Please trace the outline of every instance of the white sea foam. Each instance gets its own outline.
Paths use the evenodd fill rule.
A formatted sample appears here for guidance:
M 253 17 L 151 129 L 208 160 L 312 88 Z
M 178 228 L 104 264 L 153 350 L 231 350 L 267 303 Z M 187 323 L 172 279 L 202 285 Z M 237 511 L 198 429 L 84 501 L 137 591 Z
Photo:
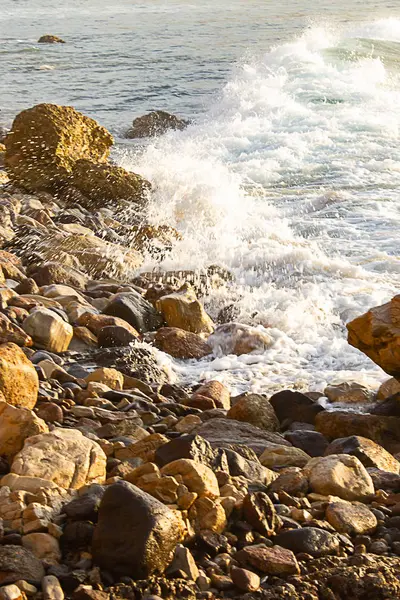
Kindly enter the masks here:
M 399 226 L 400 145 L 399 140 L 400 106 L 399 72 L 395 66 L 400 60 L 400 20 L 389 19 L 346 30 L 312 27 L 296 40 L 271 49 L 264 55 L 237 67 L 234 74 L 203 119 L 182 132 L 169 133 L 148 146 L 141 154 L 120 156 L 120 163 L 147 176 L 155 185 L 150 212 L 152 222 L 172 224 L 182 232 L 183 239 L 160 268 L 198 268 L 217 263 L 233 271 L 237 283 L 205 300 L 214 318 L 220 308 L 234 302 L 239 309 L 241 321 L 265 326 L 274 339 L 274 345 L 261 356 L 223 357 L 198 362 L 174 363 L 175 370 L 183 379 L 219 378 L 236 390 L 247 389 L 265 391 L 287 387 L 322 389 L 327 382 L 349 380 L 377 384 L 385 375 L 363 355 L 346 344 L 345 322 L 372 306 L 386 301 L 398 290 L 400 277 Z M 145 268 L 156 266 L 150 260 Z

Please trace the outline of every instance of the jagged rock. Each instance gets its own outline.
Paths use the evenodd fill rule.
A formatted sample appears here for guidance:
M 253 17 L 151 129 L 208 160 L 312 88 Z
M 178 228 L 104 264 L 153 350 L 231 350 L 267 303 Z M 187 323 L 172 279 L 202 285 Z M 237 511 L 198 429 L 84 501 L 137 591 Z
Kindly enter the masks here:
M 11 322 L 9 318 L 5 315 L 0 313 L 0 343 L 5 343 L 12 342 L 20 346 L 27 346 L 29 347 L 33 345 L 33 341 L 31 337 L 20 327 Z
M 273 344 L 273 338 L 265 331 L 261 329 L 238 323 L 229 323 L 218 326 L 212 335 L 208 338 L 208 342 L 216 354 L 230 355 L 228 354 L 241 355 L 253 352 L 258 353 L 262 353 Z
M 38 43 L 45 43 L 49 44 L 58 43 L 62 43 L 62 44 L 66 43 L 64 40 L 57 36 L 49 34 L 48 34 L 41 36 L 38 41 Z
M 157 464 L 162 467 L 172 462 L 183 458 L 192 460 L 213 469 L 216 458 L 216 454 L 209 443 L 199 435 L 191 434 L 178 437 L 159 447 L 155 453 L 155 459 Z
M 330 533 L 324 530 L 313 527 L 303 527 L 305 528 L 291 530 L 280 533 L 275 539 L 275 543 L 294 552 L 295 554 L 306 553 L 314 557 L 318 557 L 336 553 L 339 547 L 339 541 L 336 535 Z
M 74 165 L 77 160 L 83 158 L 100 162 L 106 160 L 113 142 L 113 138 L 106 129 L 100 126 L 93 120 L 83 115 L 71 107 L 61 106 L 50 104 L 40 104 L 18 114 L 5 141 L 6 149 L 6 157 L 5 162 L 8 173 L 11 179 L 31 191 L 40 190 L 51 190 L 68 181 Z
M 19 546 L 7 545 L 5 546 L 0 546 L 0 585 L 5 585 L 14 583 L 20 580 L 24 580 L 33 585 L 38 586 L 41 582 L 45 572 L 41 561 L 37 558 L 28 550 Z
M 298 421 L 304 423 L 314 423 L 317 414 L 325 410 L 318 404 L 307 396 L 299 392 L 294 392 L 289 390 L 285 390 L 275 394 L 270 398 L 270 402 L 281 424 L 284 422 L 291 422 Z
M 39 434 L 48 432 L 48 428 L 45 422 L 36 416 L 32 411 L 22 408 L 15 407 L 0 400 L 0 455 L 5 456 L 11 459 L 22 449 L 25 439 Z
M 378 524 L 376 516 L 365 506 L 361 503 L 353 504 L 346 502 L 333 502 L 328 505 L 326 512 L 326 520 L 340 533 L 344 533 L 352 535 L 362 534 L 369 534 L 374 532 Z
M 264 430 L 273 432 L 279 430 L 279 422 L 273 408 L 266 397 L 256 394 L 246 393 L 236 398 L 235 404 L 230 408 L 227 414 L 227 418 L 249 423 Z
M 248 523 L 250 523 L 258 532 L 267 537 L 270 537 L 276 534 L 282 526 L 282 521 L 276 513 L 274 506 L 268 495 L 263 492 L 254 492 L 246 495 L 243 502 L 243 514 Z
M 351 436 L 349 437 L 336 439 L 326 448 L 325 455 L 336 454 L 347 454 L 356 456 L 365 467 L 373 467 L 381 470 L 398 474 L 400 470 L 400 463 L 388 452 L 378 444 L 369 439 L 359 436 Z
M 282 576 L 296 574 L 300 573 L 300 569 L 293 552 L 280 546 L 268 547 L 262 544 L 249 546 L 239 551 L 235 557 L 241 565 L 251 565 L 264 574 Z
M 66 351 L 68 348 L 73 336 L 73 327 L 63 319 L 60 315 L 53 311 L 45 308 L 37 308 L 26 318 L 23 324 L 23 328 L 26 333 L 31 336 L 34 341 L 36 346 L 57 353 Z
M 242 448 L 246 449 L 249 448 L 254 451 L 257 455 L 261 455 L 266 448 L 270 448 L 279 445 L 291 446 L 280 434 L 268 432 L 252 425 L 231 419 L 219 418 L 215 418 L 203 423 L 195 432 L 209 442 L 213 448 L 228 448 L 240 453 Z
M 31 362 L 27 359 L 23 351 L 16 345 L 12 343 L 0 344 L 0 390 L 3 394 L 6 402 L 12 405 L 32 409 L 35 405 L 37 400 L 39 384 L 38 380 L 38 376 L 34 367 Z
M 211 400 L 213 404 L 213 408 L 221 408 L 225 410 L 229 410 L 231 403 L 229 389 L 220 382 L 215 380 L 211 380 L 204 383 L 198 388 L 192 396 L 189 401 L 185 402 L 188 405 L 193 406 L 197 406 L 198 402 L 202 402 L 205 398 Z
M 205 496 L 211 498 L 217 498 L 219 495 L 219 489 L 216 477 L 210 468 L 202 464 L 189 459 L 178 459 L 162 467 L 161 474 L 176 477 L 178 474 L 190 492 L 197 493 L 199 497 Z
M 312 491 L 324 495 L 332 495 L 337 496 L 346 500 L 365 500 L 374 495 L 374 488 L 372 480 L 362 463 L 354 456 L 343 454 L 325 456 L 311 459 L 305 468 L 304 472 L 308 477 Z
M 179 329 L 175 327 L 163 327 L 158 330 L 154 339 L 154 343 L 157 348 L 175 358 L 180 359 L 190 359 L 194 358 L 199 359 L 206 357 L 212 353 L 211 347 L 199 335 Z
M 127 138 L 139 138 L 159 136 L 170 130 L 183 130 L 189 123 L 189 122 L 167 112 L 161 110 L 157 110 L 137 118 L 133 121 L 131 129 L 129 129 L 125 136 Z
M 11 467 L 12 473 L 23 476 L 27 475 L 49 480 L 64 488 L 79 488 L 88 483 L 97 482 L 101 483 L 105 480 L 106 470 L 106 457 L 103 451 L 97 443 L 83 436 L 81 432 L 75 429 L 67 429 L 55 428 L 51 432 L 38 435 L 25 441 L 24 448 L 15 457 Z
M 80 200 L 80 204 L 90 210 L 98 209 L 108 205 L 114 205 L 118 202 L 124 200 L 141 204 L 144 204 L 151 187 L 150 183 L 141 176 L 114 165 L 106 164 L 102 163 L 98 164 L 90 160 L 82 158 L 74 164 L 70 180 L 72 185 L 84 195 Z
M 109 303 L 102 313 L 122 319 L 130 324 L 137 331 L 141 333 L 155 330 L 162 326 L 163 320 L 161 316 L 153 307 L 153 306 L 138 293 L 134 291 L 119 293 L 112 297 Z
M 217 533 L 222 533 L 226 527 L 227 523 L 226 513 L 223 507 L 219 502 L 208 497 L 204 497 L 197 498 L 189 510 L 189 519 L 196 532 L 209 531 Z
M 196 297 L 193 289 L 189 285 L 184 285 L 178 292 L 161 297 L 156 303 L 156 307 L 162 315 L 166 323 L 170 327 L 176 327 L 183 330 L 195 333 L 211 333 L 213 330 L 213 324 L 211 319 L 205 311 L 203 306 Z
M 162 574 L 172 559 L 176 546 L 183 538 L 183 525 L 174 512 L 148 494 L 128 482 L 119 482 L 108 487 L 100 506 L 98 522 L 93 537 L 92 551 L 94 560 L 101 568 L 111 573 L 116 577 L 127 576 L 135 578 L 146 578 L 153 574 Z

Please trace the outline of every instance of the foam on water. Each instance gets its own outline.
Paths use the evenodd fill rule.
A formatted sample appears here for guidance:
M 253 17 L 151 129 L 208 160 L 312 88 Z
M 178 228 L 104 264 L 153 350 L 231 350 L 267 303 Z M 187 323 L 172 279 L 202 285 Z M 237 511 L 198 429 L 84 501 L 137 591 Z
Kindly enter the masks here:
M 224 357 L 184 364 L 175 361 L 172 366 L 182 378 L 196 379 L 216 377 L 237 389 L 270 390 L 284 386 L 320 389 L 328 382 L 350 380 L 376 384 L 385 374 L 360 353 L 346 345 L 345 323 L 370 307 L 388 300 L 398 289 L 400 275 L 399 244 L 400 218 L 398 194 L 400 183 L 400 93 L 398 65 L 400 60 L 400 20 L 390 19 L 344 30 L 313 26 L 295 41 L 275 47 L 266 53 L 240 65 L 202 120 L 182 132 L 166 134 L 143 150 L 130 150 L 119 157 L 122 165 L 143 174 L 155 184 L 150 211 L 152 222 L 172 224 L 182 232 L 183 239 L 160 268 L 201 268 L 211 264 L 219 264 L 234 272 L 236 283 L 204 300 L 214 318 L 222 307 L 234 302 L 239 311 L 239 321 L 266 327 L 275 340 L 273 346 L 261 356 Z M 149 260 L 145 269 L 157 266 Z

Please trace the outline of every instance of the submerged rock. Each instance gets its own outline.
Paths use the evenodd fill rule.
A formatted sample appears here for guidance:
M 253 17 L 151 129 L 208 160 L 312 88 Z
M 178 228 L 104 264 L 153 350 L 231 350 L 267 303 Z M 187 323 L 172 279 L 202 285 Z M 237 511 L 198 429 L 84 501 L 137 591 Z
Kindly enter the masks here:
M 62 43 L 62 44 L 66 43 L 64 40 L 57 36 L 49 34 L 48 34 L 41 36 L 38 41 L 38 43 L 44 43 L 49 44 L 58 43 Z
M 240 355 L 251 353 L 262 353 L 273 344 L 273 338 L 265 331 L 261 329 L 238 323 L 231 323 L 218 326 L 208 340 L 208 342 L 216 353 Z
M 179 359 L 198 359 L 203 358 L 211 354 L 212 350 L 208 343 L 202 339 L 199 335 L 174 327 L 162 327 L 157 331 L 154 342 L 155 346 L 159 349 L 173 357 Z
M 109 487 L 104 495 L 100 505 L 98 521 L 93 538 L 92 551 L 94 560 L 101 568 L 117 577 L 126 576 L 141 579 L 146 578 L 153 574 L 162 574 L 172 559 L 176 546 L 183 538 L 183 524 L 173 511 L 151 496 L 128 482 L 119 482 Z
M 167 130 L 182 130 L 188 126 L 189 122 L 167 112 L 160 110 L 150 112 L 150 113 L 134 119 L 132 126 L 125 135 L 126 138 L 137 138 L 152 137 L 164 134 Z

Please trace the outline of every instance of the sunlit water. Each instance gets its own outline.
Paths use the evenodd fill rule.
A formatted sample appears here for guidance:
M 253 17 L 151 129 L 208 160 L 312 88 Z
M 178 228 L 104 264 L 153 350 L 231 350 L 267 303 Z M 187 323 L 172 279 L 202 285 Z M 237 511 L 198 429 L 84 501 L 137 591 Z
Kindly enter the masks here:
M 400 229 L 399 195 L 400 171 L 400 15 L 388 4 L 382 12 L 378 2 L 335 2 L 315 7 L 305 0 L 285 3 L 258 1 L 116 3 L 72 1 L 63 9 L 41 0 L 35 8 L 25 0 L 2 0 L 8 9 L 0 15 L 2 83 L 0 105 L 5 123 L 19 110 L 41 101 L 71 104 L 110 127 L 115 134 L 121 133 L 135 116 L 149 109 L 163 108 L 193 119 L 193 124 L 183 132 L 168 134 L 144 147 L 121 142 L 115 156 L 123 166 L 147 176 L 155 185 L 149 214 L 153 222 L 175 225 L 184 237 L 160 268 L 199 268 L 218 263 L 234 273 L 236 283 L 204 300 L 214 318 L 222 307 L 234 302 L 239 312 L 238 320 L 267 327 L 275 342 L 265 354 L 212 359 L 171 365 L 185 379 L 216 377 L 235 388 L 268 391 L 286 386 L 319 389 L 327 382 L 353 380 L 376 385 L 385 375 L 359 352 L 347 346 L 345 323 L 370 307 L 388 300 L 399 289 L 400 269 L 399 251 Z M 66 45 L 41 47 L 34 42 L 42 33 L 54 33 L 68 39 Z M 144 268 L 160 267 L 148 260 Z

